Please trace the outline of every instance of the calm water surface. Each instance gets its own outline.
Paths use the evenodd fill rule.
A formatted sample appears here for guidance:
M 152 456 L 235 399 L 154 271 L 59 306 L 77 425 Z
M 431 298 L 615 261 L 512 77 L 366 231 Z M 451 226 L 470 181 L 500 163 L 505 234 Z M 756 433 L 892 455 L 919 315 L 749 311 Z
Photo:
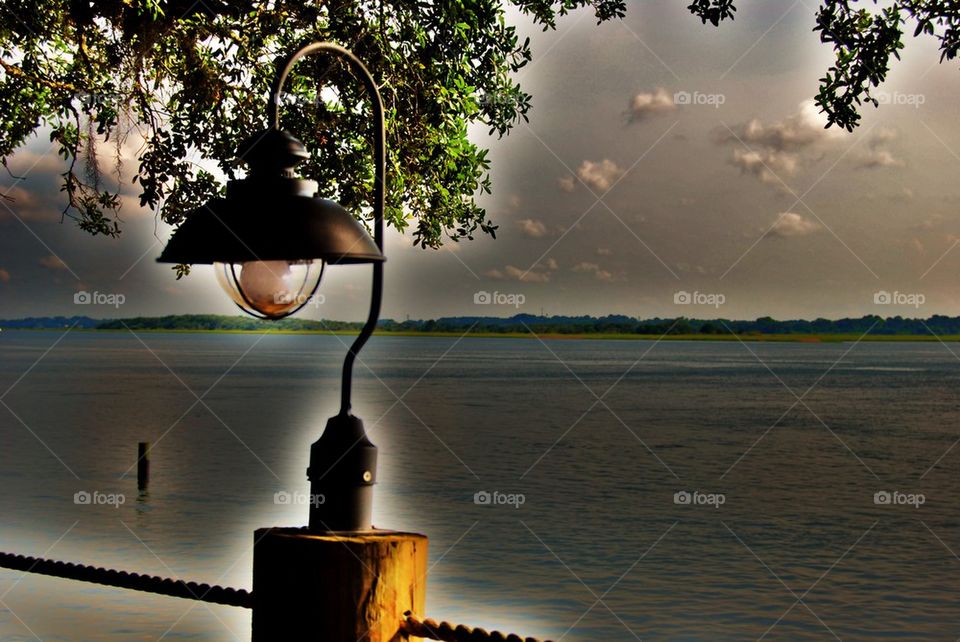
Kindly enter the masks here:
M 960 436 L 960 346 L 953 344 L 796 344 L 569 341 L 376 337 L 358 365 L 354 405 L 380 449 L 381 465 L 375 512 L 376 526 L 420 531 L 431 537 L 428 616 L 566 641 L 651 640 L 959 639 L 960 635 L 960 446 L 952 448 Z M 274 504 L 276 492 L 305 492 L 308 448 L 337 406 L 344 343 L 335 336 L 35 333 L 7 331 L 0 338 L 0 549 L 249 589 L 254 528 L 306 523 L 306 507 Z M 249 640 L 250 612 L 0 570 L 0 640 Z M 154 441 L 150 494 L 138 496 L 135 475 L 136 443 Z M 74 504 L 77 491 L 124 494 L 120 507 Z M 523 495 L 523 505 L 476 505 L 476 492 Z M 917 505 L 877 505 L 874 494 L 885 491 Z M 688 505 L 674 499 L 682 492 L 697 493 Z

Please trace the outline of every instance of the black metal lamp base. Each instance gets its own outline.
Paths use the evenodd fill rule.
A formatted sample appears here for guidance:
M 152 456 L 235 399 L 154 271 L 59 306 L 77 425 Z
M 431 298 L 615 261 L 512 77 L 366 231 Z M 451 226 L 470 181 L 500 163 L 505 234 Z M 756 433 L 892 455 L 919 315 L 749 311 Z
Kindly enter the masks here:
M 353 415 L 341 414 L 329 419 L 323 434 L 311 447 L 310 467 L 306 471 L 311 483 L 311 495 L 309 529 L 316 532 L 349 531 L 364 531 L 372 528 L 372 514 L 373 486 L 376 481 L 377 449 L 368 439 L 361 420 Z

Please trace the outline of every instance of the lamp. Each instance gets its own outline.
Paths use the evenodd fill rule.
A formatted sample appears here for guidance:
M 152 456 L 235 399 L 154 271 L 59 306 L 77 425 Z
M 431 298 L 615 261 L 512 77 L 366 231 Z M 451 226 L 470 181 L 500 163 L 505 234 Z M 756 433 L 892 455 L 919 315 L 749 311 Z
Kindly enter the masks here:
M 383 285 L 383 230 L 386 152 L 383 105 L 377 86 L 365 65 L 351 51 L 331 43 L 311 43 L 282 60 L 272 86 L 268 110 L 269 129 L 244 141 L 237 153 L 250 166 L 247 178 L 229 181 L 225 198 L 214 199 L 187 215 L 157 261 L 178 264 L 213 264 L 220 284 L 243 311 L 263 319 L 280 319 L 295 313 L 311 299 L 328 264 L 372 264 L 373 275 L 370 310 L 365 324 L 349 349 L 343 364 L 340 414 L 330 419 L 320 439 L 312 445 L 308 471 L 312 498 L 324 498 L 310 503 L 309 529 L 316 531 L 357 531 L 371 528 L 372 492 L 376 477 L 377 448 L 367 438 L 361 420 L 350 413 L 352 370 L 356 356 L 375 329 L 379 317 Z M 303 56 L 323 52 L 345 59 L 359 76 L 371 100 L 374 120 L 374 238 L 370 237 L 363 225 L 342 206 L 318 195 L 318 183 L 295 176 L 294 167 L 310 155 L 302 143 L 280 127 L 278 107 L 283 85 L 293 65 Z

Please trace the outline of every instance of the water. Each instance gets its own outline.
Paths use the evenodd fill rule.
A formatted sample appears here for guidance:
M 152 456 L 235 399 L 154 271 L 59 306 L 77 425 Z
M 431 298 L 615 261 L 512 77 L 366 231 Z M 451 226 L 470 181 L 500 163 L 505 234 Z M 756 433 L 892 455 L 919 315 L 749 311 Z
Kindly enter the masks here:
M 959 437 L 960 346 L 928 343 L 795 344 L 506 340 L 376 337 L 357 366 L 354 405 L 380 449 L 381 465 L 375 512 L 377 526 L 424 532 L 432 539 L 427 616 L 571 642 L 610 640 L 875 639 L 957 639 L 960 635 L 960 509 L 960 447 L 950 450 Z M 0 407 L 0 549 L 250 589 L 254 528 L 306 523 L 306 507 L 274 504 L 274 492 L 305 492 L 308 447 L 337 408 L 343 340 L 321 336 L 68 333 L 7 332 L 0 334 L 0 394 L 11 386 Z M 0 570 L 0 640 L 248 640 L 249 611 Z M 136 444 L 140 440 L 154 442 L 150 494 L 138 497 L 135 476 Z M 75 492 L 123 493 L 123 505 L 76 505 Z M 923 505 L 877 505 L 873 494 L 884 491 L 923 496 Z M 474 504 L 476 492 L 511 494 L 520 506 Z M 683 490 L 713 500 L 715 505 L 674 503 Z

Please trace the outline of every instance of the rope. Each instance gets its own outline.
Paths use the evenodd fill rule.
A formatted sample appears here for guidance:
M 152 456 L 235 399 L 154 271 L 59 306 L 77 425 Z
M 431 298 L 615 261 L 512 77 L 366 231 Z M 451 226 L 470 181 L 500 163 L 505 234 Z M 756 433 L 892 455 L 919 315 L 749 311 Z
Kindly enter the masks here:
M 428 639 L 449 642 L 541 642 L 531 637 L 523 638 L 514 634 L 505 634 L 498 631 L 488 632 L 481 628 L 472 629 L 463 625 L 455 625 L 448 622 L 437 622 L 431 619 L 420 621 L 408 610 L 402 627 L 404 634 Z
M 237 589 L 146 575 L 27 556 L 0 553 L 0 567 L 27 572 L 164 595 L 244 608 L 253 608 L 253 595 L 249 591 Z
M 253 594 L 247 590 L 221 587 L 205 584 L 83 565 L 47 559 L 0 552 L 0 567 L 9 569 L 127 589 L 244 608 L 253 608 Z M 401 628 L 406 635 L 447 642 L 541 642 L 533 637 L 522 638 L 514 634 L 505 634 L 498 631 L 488 632 L 481 628 L 475 628 L 427 619 L 420 621 L 408 610 Z

